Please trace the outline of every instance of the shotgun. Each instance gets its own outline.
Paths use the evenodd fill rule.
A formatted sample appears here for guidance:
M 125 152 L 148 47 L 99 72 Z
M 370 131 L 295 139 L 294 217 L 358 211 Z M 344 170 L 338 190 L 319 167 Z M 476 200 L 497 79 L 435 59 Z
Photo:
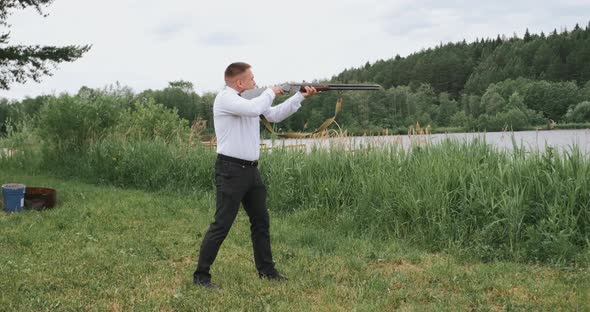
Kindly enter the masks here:
M 384 90 L 380 85 L 356 84 L 319 84 L 297 83 L 293 83 L 291 84 L 284 84 L 279 86 L 283 92 L 287 93 L 298 92 L 305 92 L 305 86 L 310 86 L 321 92 L 326 91 L 343 91 L 347 90 L 368 91 Z M 264 115 L 260 115 L 260 118 L 267 130 L 272 134 L 274 134 L 284 138 L 302 138 L 311 137 L 326 130 L 335 120 L 336 117 L 342 108 L 342 96 L 339 96 L 335 109 L 335 115 L 325 121 L 313 133 L 276 133 L 271 125 Z M 267 88 L 255 88 L 241 92 L 240 96 L 246 99 L 252 99 L 261 95 Z
M 316 90 L 321 92 L 326 91 L 336 91 L 355 90 L 374 91 L 383 89 L 380 85 L 358 84 L 319 84 L 297 83 L 293 83 L 291 84 L 285 84 L 278 86 L 282 91 L 286 93 L 293 93 L 298 91 L 305 92 L 305 86 L 314 87 Z M 254 89 L 247 90 L 239 94 L 244 98 L 248 99 L 252 99 L 257 97 L 261 95 L 267 88 L 256 88 Z

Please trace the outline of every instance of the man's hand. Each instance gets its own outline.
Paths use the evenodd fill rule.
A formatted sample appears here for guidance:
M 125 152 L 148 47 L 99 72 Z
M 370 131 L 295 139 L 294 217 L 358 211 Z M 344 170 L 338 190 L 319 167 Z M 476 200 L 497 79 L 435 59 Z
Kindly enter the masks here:
M 273 86 L 271 87 L 274 92 L 276 96 L 278 96 L 282 94 L 283 94 L 283 90 L 279 87 L 275 86 Z
M 307 98 L 308 97 L 318 93 L 318 91 L 313 87 L 308 86 L 304 86 L 304 87 L 306 91 L 301 93 L 303 94 L 302 95 Z

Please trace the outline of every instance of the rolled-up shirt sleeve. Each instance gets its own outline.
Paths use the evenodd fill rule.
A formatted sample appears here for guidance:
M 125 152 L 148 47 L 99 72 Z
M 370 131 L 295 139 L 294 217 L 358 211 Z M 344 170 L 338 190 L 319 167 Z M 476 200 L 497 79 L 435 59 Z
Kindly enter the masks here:
M 275 97 L 275 94 L 273 90 L 269 88 L 263 92 L 260 96 L 250 100 L 241 97 L 237 94 L 231 93 L 224 94 L 224 99 L 218 102 L 215 108 L 215 112 L 219 115 L 231 115 L 253 117 L 261 115 L 270 108 Z
M 304 99 L 304 97 L 299 91 L 295 94 L 282 103 L 276 106 L 268 108 L 263 114 L 269 122 L 280 122 L 288 117 L 297 111 L 301 107 L 301 103 Z

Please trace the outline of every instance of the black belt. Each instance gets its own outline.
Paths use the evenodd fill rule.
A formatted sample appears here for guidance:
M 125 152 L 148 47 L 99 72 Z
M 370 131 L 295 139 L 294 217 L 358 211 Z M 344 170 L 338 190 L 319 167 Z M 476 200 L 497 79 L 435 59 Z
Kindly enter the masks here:
M 257 160 L 253 161 L 250 161 L 232 157 L 221 154 L 217 154 L 217 159 L 231 162 L 239 164 L 243 166 L 256 167 L 258 166 L 258 162 Z

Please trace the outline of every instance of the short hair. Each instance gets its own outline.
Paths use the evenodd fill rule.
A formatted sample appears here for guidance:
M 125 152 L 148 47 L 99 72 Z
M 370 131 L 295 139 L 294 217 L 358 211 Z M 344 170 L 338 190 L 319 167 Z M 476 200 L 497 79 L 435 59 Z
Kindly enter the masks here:
M 243 73 L 251 67 L 249 64 L 242 62 L 236 62 L 231 64 L 226 68 L 225 73 L 225 80 L 227 80 L 232 78 L 238 75 Z

